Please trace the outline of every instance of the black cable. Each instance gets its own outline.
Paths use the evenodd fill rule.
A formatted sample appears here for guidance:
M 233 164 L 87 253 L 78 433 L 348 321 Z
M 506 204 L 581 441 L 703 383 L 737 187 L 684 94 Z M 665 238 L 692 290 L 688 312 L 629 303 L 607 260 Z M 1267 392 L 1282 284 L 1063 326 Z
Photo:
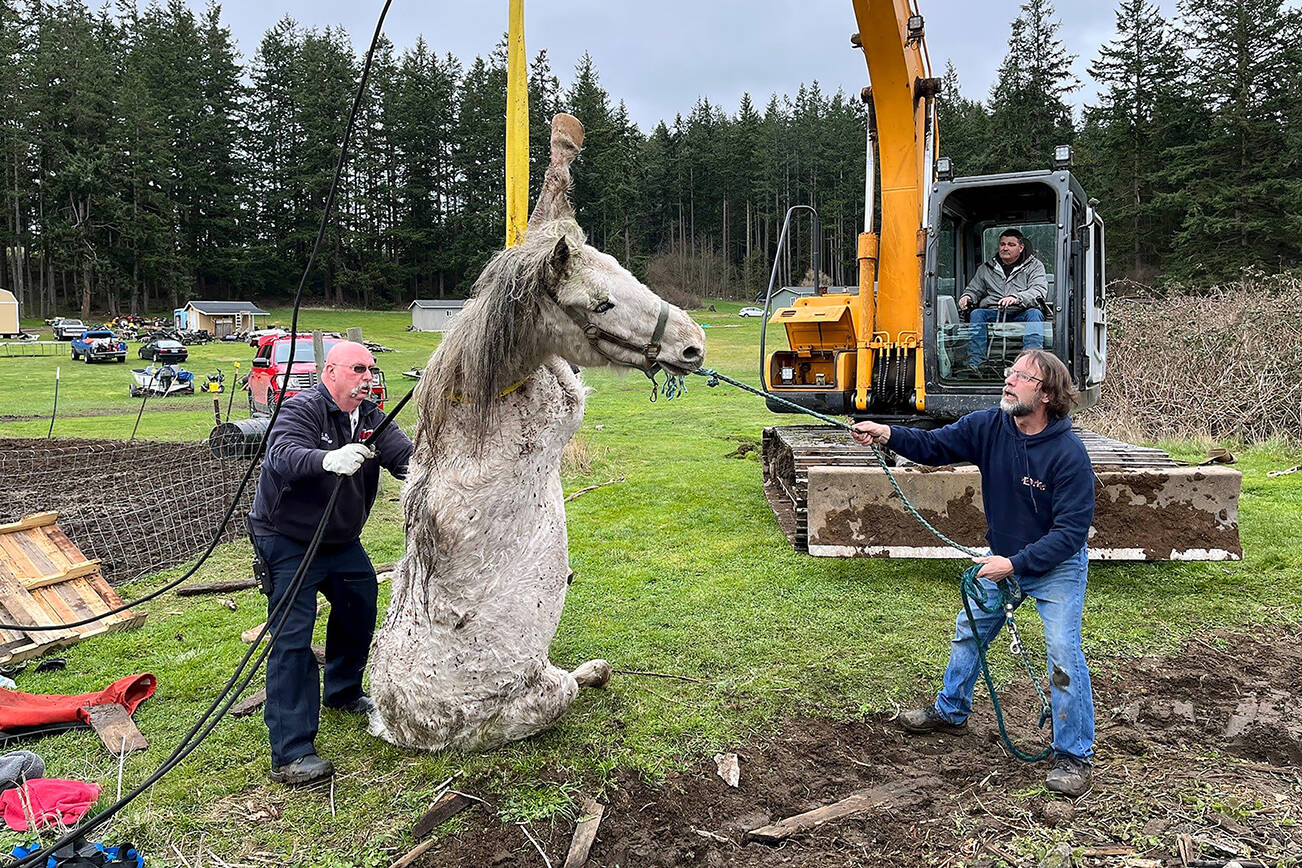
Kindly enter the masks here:
M 303 293 L 326 232 L 331 212 L 346 160 L 349 143 L 372 64 L 374 52 L 392 0 L 386 0 L 381 12 L 366 56 L 357 91 L 351 108 L 321 223 L 312 250 L 296 291 L 290 330 L 290 347 L 286 371 L 292 370 L 297 343 L 297 328 Z M 213 553 L 233 515 L 260 459 L 265 451 L 267 438 L 263 437 L 243 476 L 230 503 L 207 548 L 196 563 L 180 577 L 139 598 L 107 611 L 75 622 L 51 625 L 31 625 L 0 623 L 0 630 L 14 630 L 24 632 L 39 632 L 69 629 L 90 624 L 150 601 L 174 589 L 190 579 Z M 277 400 L 267 427 L 269 433 L 277 420 L 283 401 Z M 57 405 L 57 384 L 56 380 L 56 409 Z
M 60 848 L 89 834 L 106 823 L 124 807 L 182 762 L 213 730 L 259 670 L 270 652 L 275 636 L 266 645 L 249 671 L 241 677 L 250 660 L 278 616 L 277 633 L 288 615 L 290 602 L 301 589 L 302 580 L 315 556 L 343 482 L 342 476 L 336 482 L 313 537 L 293 578 L 252 645 L 213 702 L 165 761 L 141 784 L 110 806 L 51 845 L 9 864 L 4 868 L 22 868 L 39 864 Z M 346 159 L 348 145 L 372 64 L 374 53 L 392 0 L 385 0 L 366 56 L 357 91 L 351 108 L 320 227 L 296 294 L 291 324 L 290 349 L 287 371 L 291 370 L 297 341 L 297 326 L 303 291 L 325 234 Z M 94 621 L 156 597 L 177 586 L 194 574 L 216 548 L 259 459 L 265 451 L 267 440 L 281 409 L 282 401 L 277 401 L 268 426 L 268 437 L 263 438 L 211 543 L 198 562 L 180 578 L 134 602 L 75 625 L 60 625 L 63 629 Z M 414 390 L 400 400 L 366 441 L 370 442 L 387 427 L 413 394 Z M 37 628 L 20 625 L 10 626 L 0 624 L 0 628 L 25 630 L 58 628 Z

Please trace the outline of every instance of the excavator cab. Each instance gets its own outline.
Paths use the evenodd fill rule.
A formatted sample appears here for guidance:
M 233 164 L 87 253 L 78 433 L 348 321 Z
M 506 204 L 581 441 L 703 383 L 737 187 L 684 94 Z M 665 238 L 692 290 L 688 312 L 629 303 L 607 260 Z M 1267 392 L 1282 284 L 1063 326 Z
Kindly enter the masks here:
M 1039 345 L 1060 357 L 1071 371 L 1082 409 L 1097 402 L 1105 371 L 1107 330 L 1103 224 L 1075 177 L 1066 168 L 934 181 L 929 198 L 929 223 L 923 280 L 923 357 L 926 415 L 951 420 L 998 402 L 1006 368 L 1023 348 Z M 1031 252 L 1044 266 L 1048 282 L 1047 298 L 1035 309 L 964 311 L 957 301 L 982 264 L 995 259 L 1001 233 L 1016 228 L 1025 236 Z

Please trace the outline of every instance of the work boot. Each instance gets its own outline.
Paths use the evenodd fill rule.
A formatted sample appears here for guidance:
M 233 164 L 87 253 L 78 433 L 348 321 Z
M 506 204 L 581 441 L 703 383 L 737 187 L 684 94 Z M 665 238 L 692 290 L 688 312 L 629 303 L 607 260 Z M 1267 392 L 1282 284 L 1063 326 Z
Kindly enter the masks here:
M 1092 768 L 1089 762 L 1064 754 L 1056 754 L 1053 767 L 1046 776 L 1046 789 L 1073 798 L 1079 797 L 1089 790 L 1092 782 Z
M 328 708 L 348 714 L 363 716 L 369 716 L 372 712 L 376 711 L 376 706 L 373 701 L 367 694 L 363 693 L 356 699 L 350 702 L 340 706 L 328 706 Z
M 315 752 L 299 757 L 284 766 L 272 766 L 270 776 L 273 781 L 291 786 L 304 786 L 328 780 L 334 775 L 334 768 L 331 762 L 320 757 Z
M 905 711 L 899 715 L 898 720 L 902 728 L 907 732 L 913 734 L 929 734 L 938 732 L 959 735 L 968 733 L 967 721 L 956 724 L 944 719 L 933 704 L 924 708 Z

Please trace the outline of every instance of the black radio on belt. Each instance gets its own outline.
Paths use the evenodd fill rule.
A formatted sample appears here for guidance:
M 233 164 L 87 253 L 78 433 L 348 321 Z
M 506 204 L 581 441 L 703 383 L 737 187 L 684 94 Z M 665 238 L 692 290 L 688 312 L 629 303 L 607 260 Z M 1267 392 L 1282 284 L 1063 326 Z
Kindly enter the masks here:
M 265 595 L 270 596 L 272 589 L 272 581 L 271 572 L 266 561 L 262 556 L 258 547 L 250 525 L 249 530 L 249 538 L 251 543 L 253 554 L 252 566 L 254 578 L 258 583 L 260 591 Z

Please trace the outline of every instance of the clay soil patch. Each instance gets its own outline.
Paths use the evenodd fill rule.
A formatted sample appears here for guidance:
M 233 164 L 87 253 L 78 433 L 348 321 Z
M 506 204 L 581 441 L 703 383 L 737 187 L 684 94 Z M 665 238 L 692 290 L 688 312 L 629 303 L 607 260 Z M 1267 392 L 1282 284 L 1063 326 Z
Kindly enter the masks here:
M 860 865 L 958 866 L 1035 865 L 1058 842 L 1071 842 L 1077 866 L 1207 866 L 1227 864 L 1234 857 L 1269 865 L 1297 865 L 1302 852 L 1302 634 L 1280 630 L 1189 642 L 1175 658 L 1093 659 L 1098 732 L 1094 790 L 1072 803 L 1043 790 L 1044 764 L 1031 766 L 1007 756 L 997 738 L 991 705 L 981 688 L 969 733 L 960 737 L 904 737 L 886 715 L 854 723 L 814 719 L 791 720 L 772 738 L 735 746 L 740 759 L 740 786 L 733 790 L 718 777 L 712 757 L 656 785 L 622 774 L 599 797 L 608 805 L 589 862 L 590 866 L 837 866 Z M 521 829 L 479 809 L 463 831 L 431 850 L 421 865 L 542 865 L 542 859 Z M 873 789 L 908 792 L 896 803 L 824 825 L 775 847 L 747 841 L 746 831 Z M 1032 722 L 1014 735 L 1024 748 L 1039 747 L 1044 737 L 1033 726 L 1033 691 L 1023 682 L 1007 690 L 1011 719 Z M 572 819 L 530 827 L 554 866 L 562 866 L 574 826 Z

